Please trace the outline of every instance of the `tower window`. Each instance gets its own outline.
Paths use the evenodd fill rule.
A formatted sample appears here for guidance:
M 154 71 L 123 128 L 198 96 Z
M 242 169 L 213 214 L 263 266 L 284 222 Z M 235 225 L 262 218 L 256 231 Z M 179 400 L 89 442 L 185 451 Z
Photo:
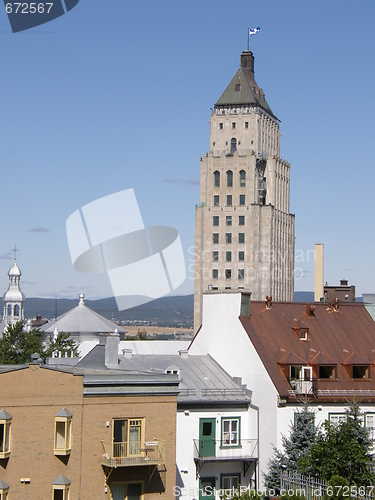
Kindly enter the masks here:
M 225 278 L 227 279 L 231 279 L 231 269 L 225 269 Z
M 232 234 L 230 233 L 226 233 L 226 243 L 228 244 L 232 243 Z
M 240 261 L 244 261 L 244 251 L 239 251 L 238 254 L 238 260 Z
M 214 174 L 214 187 L 220 187 L 220 173 L 219 171 L 215 171 Z
M 219 216 L 213 216 L 213 226 L 219 226 Z
M 241 88 L 241 84 L 240 83 L 236 83 L 238 84 L 235 84 L 235 92 L 239 92 Z
M 236 124 L 234 121 L 232 124 L 232 129 L 236 129 Z
M 214 195 L 214 206 L 219 206 L 219 195 Z
M 249 129 L 248 128 L 249 123 L 247 122 L 245 122 L 245 129 Z
M 227 187 L 232 187 L 233 185 L 233 173 L 230 169 L 228 172 L 227 170 Z
M 19 306 L 17 303 L 14 307 L 14 316 L 17 317 L 19 316 Z
M 245 205 L 245 195 L 241 194 L 239 198 L 239 204 L 241 205 Z
M 231 151 L 232 155 L 236 150 L 237 148 L 237 142 L 236 138 L 232 138 L 231 141 Z
M 218 244 L 219 242 L 219 234 L 217 233 L 213 233 L 213 244 Z
M 221 121 L 219 124 L 219 129 L 222 130 L 223 128 L 223 124 Z
M 219 254 L 218 251 L 213 251 L 213 261 L 216 262 L 217 262 L 219 258 Z
M 231 226 L 232 224 L 232 216 L 226 216 L 226 224 L 227 226 Z
M 239 280 L 243 280 L 244 278 L 244 269 L 238 269 L 238 278 Z
M 241 226 L 245 225 L 245 216 L 240 215 L 239 218 L 239 225 Z
M 239 243 L 244 243 L 245 241 L 245 233 L 239 233 Z
M 227 206 L 232 206 L 232 195 L 227 195 Z
M 212 272 L 212 278 L 214 279 L 218 279 L 218 269 L 213 269 Z
M 241 170 L 240 173 L 240 186 L 243 187 L 246 185 L 246 172 L 243 170 Z
M 231 262 L 231 251 L 227 251 L 226 254 L 226 260 L 227 262 Z

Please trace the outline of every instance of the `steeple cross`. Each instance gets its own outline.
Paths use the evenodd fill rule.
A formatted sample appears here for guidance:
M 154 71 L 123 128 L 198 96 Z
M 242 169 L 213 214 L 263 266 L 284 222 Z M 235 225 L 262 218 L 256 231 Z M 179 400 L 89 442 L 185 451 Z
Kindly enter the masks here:
M 15 244 L 14 248 L 13 248 L 10 250 L 14 252 L 14 259 L 16 262 L 16 256 L 17 252 L 20 252 L 19 248 L 18 250 Z

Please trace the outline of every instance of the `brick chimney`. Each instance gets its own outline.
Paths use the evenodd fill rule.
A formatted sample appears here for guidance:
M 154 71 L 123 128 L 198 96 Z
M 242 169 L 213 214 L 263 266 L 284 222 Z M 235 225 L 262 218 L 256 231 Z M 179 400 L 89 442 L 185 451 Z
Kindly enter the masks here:
M 242 69 L 246 72 L 250 79 L 254 80 L 254 57 L 252 52 L 247 50 L 242 52 L 241 57 L 241 69 Z

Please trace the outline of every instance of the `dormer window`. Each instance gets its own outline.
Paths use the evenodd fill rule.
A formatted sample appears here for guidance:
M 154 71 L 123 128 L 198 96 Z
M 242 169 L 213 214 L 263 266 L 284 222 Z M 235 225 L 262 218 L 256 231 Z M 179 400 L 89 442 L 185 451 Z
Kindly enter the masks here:
M 0 481 L 0 500 L 7 500 L 8 498 L 9 487 L 8 484 L 1 480 Z
M 8 458 L 10 455 L 10 443 L 11 423 L 12 419 L 11 415 L 4 410 L 1 410 L 0 415 L 0 459 Z
M 368 379 L 370 378 L 369 367 L 368 365 L 353 365 L 352 368 L 352 378 L 355 379 Z
M 299 332 L 299 336 L 300 340 L 305 341 L 309 340 L 308 339 L 308 330 L 304 329 L 300 329 Z
M 336 379 L 336 366 L 334 365 L 322 365 L 318 367 L 319 371 L 319 379 Z

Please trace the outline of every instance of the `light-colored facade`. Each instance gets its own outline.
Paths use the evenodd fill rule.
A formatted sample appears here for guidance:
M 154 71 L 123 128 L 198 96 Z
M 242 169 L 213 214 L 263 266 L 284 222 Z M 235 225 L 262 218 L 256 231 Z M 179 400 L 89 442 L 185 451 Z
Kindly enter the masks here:
M 22 274 L 16 262 L 15 258 L 13 265 L 8 272 L 9 282 L 8 288 L 3 297 L 3 329 L 9 324 L 14 325 L 16 322 L 24 320 L 24 308 L 25 296 L 20 288 L 20 279 Z
M 254 78 L 254 56 L 249 50 L 241 54 L 241 67 L 214 107 L 210 121 L 210 141 L 209 152 L 200 160 L 200 195 L 199 204 L 196 208 L 195 250 L 194 328 L 198 328 L 202 321 L 202 293 L 209 288 L 221 290 L 242 288 L 252 290 L 252 299 L 261 300 L 270 295 L 277 300 L 293 301 L 294 291 L 294 215 L 289 214 L 290 164 L 280 157 L 280 138 L 279 121 L 272 112 Z

